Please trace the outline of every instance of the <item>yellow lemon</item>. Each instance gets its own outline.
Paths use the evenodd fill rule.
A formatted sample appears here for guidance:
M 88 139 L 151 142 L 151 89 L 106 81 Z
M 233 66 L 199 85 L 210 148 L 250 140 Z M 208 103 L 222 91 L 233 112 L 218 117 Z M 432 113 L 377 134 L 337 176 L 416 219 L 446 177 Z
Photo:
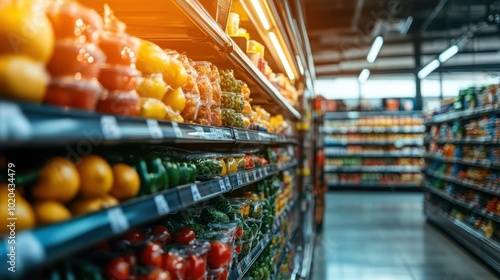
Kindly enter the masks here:
M 182 88 L 175 88 L 177 89 L 170 90 L 167 92 L 162 100 L 163 103 L 171 107 L 171 109 L 177 112 L 182 112 L 184 109 L 186 105 L 186 99 L 184 94 Z

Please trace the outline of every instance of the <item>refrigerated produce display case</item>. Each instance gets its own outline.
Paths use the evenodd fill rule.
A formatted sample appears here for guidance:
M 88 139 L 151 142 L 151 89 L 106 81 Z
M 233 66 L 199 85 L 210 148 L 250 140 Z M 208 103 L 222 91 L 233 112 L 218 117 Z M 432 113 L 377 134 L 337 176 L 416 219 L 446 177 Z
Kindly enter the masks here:
M 147 1 L 79 1 L 35 1 L 18 5 L 14 1 L 6 7 L 21 18 L 0 30 L 25 35 L 21 25 L 23 16 L 36 18 L 37 35 L 29 36 L 30 46 L 14 50 L 2 43 L 2 65 L 21 65 L 0 73 L 0 190 L 4 221 L 16 226 L 0 229 L 0 260 L 15 267 L 15 275 L 6 269 L 0 270 L 0 278 L 81 279 L 288 279 L 308 276 L 311 265 L 314 243 L 314 200 L 310 171 L 313 160 L 310 99 L 314 97 L 314 76 L 304 43 L 308 38 L 304 28 L 301 1 Z
M 341 113 L 329 112 L 325 113 L 323 126 L 325 162 L 324 169 L 326 182 L 330 189 L 385 189 L 389 190 L 404 189 L 419 189 L 422 181 L 421 172 L 421 161 L 422 157 L 425 127 L 422 125 L 423 119 L 422 113 L 417 111 L 395 111 L 393 112 L 349 112 Z

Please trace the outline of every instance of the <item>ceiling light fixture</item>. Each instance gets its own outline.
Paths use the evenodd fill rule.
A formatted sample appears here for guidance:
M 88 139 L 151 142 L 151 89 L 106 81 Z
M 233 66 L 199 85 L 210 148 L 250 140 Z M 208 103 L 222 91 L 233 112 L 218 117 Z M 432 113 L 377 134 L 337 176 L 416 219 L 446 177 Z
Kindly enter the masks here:
M 456 45 L 454 45 L 452 46 L 443 52 L 439 55 L 439 60 L 442 64 L 443 63 L 448 60 L 452 57 L 458 53 L 459 49 L 460 48 Z
M 359 83 L 363 84 L 364 83 L 367 81 L 370 75 L 370 70 L 366 68 L 362 70 L 358 78 Z
M 265 13 L 259 1 L 260 0 L 252 0 L 252 3 L 258 15 L 263 26 L 266 31 L 270 29 L 270 25 Z
M 418 76 L 420 79 L 424 79 L 425 78 L 436 69 L 440 66 L 440 63 L 438 59 L 435 59 L 432 61 L 423 68 L 418 72 Z
M 381 36 L 377 36 L 374 41 L 367 56 L 367 61 L 370 63 L 374 63 L 383 45 L 384 41 L 383 37 Z
M 274 32 L 269 32 L 269 36 L 283 65 L 288 76 L 290 80 L 294 80 L 295 78 L 293 71 L 289 62 Z

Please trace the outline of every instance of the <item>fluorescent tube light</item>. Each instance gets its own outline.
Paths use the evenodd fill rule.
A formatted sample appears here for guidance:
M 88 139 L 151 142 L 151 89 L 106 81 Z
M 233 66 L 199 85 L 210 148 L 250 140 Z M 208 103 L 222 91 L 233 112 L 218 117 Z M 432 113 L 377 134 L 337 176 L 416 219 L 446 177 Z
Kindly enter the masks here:
M 301 57 L 300 59 L 299 55 L 296 55 L 297 65 L 298 63 L 300 74 L 303 75 L 304 75 L 305 72 L 304 67 L 303 68 Z
M 458 53 L 459 49 L 457 45 L 454 45 L 452 46 L 443 52 L 439 55 L 439 60 L 442 64 L 443 63 L 448 60 L 452 57 Z
M 274 32 L 269 32 L 269 36 L 276 50 L 281 61 L 290 80 L 294 80 L 295 76 L 288 60 L 276 36 Z
M 383 37 L 381 36 L 377 36 L 374 41 L 367 56 L 367 61 L 370 63 L 374 63 L 383 45 L 384 41 Z
M 252 3 L 260 19 L 263 26 L 266 31 L 270 29 L 270 25 L 265 13 L 261 5 L 260 4 L 259 0 L 252 0 Z
M 362 70 L 358 78 L 358 80 L 360 83 L 364 83 L 366 82 L 370 75 L 370 70 L 366 68 Z
M 438 59 L 436 59 L 432 61 L 418 72 L 418 76 L 420 79 L 424 79 L 426 77 L 441 65 Z

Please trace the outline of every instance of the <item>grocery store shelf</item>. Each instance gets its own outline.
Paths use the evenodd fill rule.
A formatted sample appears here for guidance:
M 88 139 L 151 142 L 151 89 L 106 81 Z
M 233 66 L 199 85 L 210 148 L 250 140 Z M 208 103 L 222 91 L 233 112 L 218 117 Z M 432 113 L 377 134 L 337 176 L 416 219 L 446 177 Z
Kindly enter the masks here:
M 485 186 L 477 184 L 469 180 L 463 179 L 458 179 L 454 177 L 450 176 L 443 175 L 433 171 L 429 170 L 425 170 L 424 172 L 429 176 L 446 181 L 450 183 L 451 183 L 465 187 L 478 190 L 487 193 L 499 196 L 500 198 L 500 189 L 498 188 L 489 188 Z
M 483 116 L 495 114 L 500 114 L 500 106 L 493 106 L 495 107 L 490 107 L 478 108 L 470 110 L 464 111 L 457 111 L 436 115 L 432 117 L 423 123 L 427 126 L 458 120 L 462 120 L 471 119 Z
M 334 172 L 378 172 L 385 173 L 383 172 L 392 173 L 400 172 L 411 173 L 416 173 L 421 172 L 421 166 L 402 166 L 396 165 L 394 166 L 325 166 L 324 171 L 329 173 Z
M 422 111 L 368 111 L 366 112 L 326 112 L 324 115 L 324 120 L 328 120 L 351 119 L 356 119 L 366 117 L 374 117 L 381 116 L 385 117 L 390 116 L 413 116 L 422 117 Z
M 294 199 L 285 207 L 275 220 L 270 231 L 266 235 L 237 266 L 232 269 L 229 275 L 228 280 L 234 280 L 241 279 L 253 264 L 263 251 L 269 243 L 274 235 L 278 232 L 280 226 L 283 220 L 287 219 L 288 215 L 296 204 L 296 199 Z
M 457 199 L 445 192 L 432 187 L 428 183 L 424 183 L 424 188 L 428 191 L 444 199 L 445 199 L 454 204 L 462 207 L 482 216 L 497 222 L 500 223 L 500 216 L 498 215 L 492 214 L 483 209 L 479 209 L 474 206 L 473 203 L 468 203 L 459 199 Z
M 296 162 L 285 164 L 275 164 L 250 170 L 243 171 L 213 180 L 185 185 L 162 192 L 128 201 L 118 206 L 60 223 L 20 232 L 16 236 L 16 273 L 20 276 L 26 272 L 54 262 L 71 255 L 98 242 L 118 235 L 125 232 L 129 229 L 158 219 L 168 214 L 216 196 L 248 185 L 259 181 L 278 172 L 292 168 L 296 166 Z M 0 260 L 3 262 L 7 261 L 7 240 L 2 240 L 0 248 Z M 3 269 L 0 273 L 0 278 L 5 279 L 11 272 Z
M 268 133 L 252 130 L 217 127 L 180 123 L 150 119 L 105 115 L 78 110 L 68 110 L 60 107 L 4 101 L 0 101 L 0 128 L 0 146 L 5 147 L 10 147 L 80 143 L 97 146 L 106 143 L 160 143 L 164 142 L 181 143 L 243 143 L 256 142 L 264 144 L 297 144 L 298 140 L 280 135 L 273 135 Z
M 500 244 L 492 240 L 476 230 L 462 222 L 454 218 L 450 217 L 432 205 L 425 204 L 425 213 L 428 219 L 454 238 L 460 243 L 489 265 L 499 273 L 500 273 Z
M 412 183 L 411 184 L 399 183 L 364 183 L 362 182 L 358 184 L 336 183 L 328 183 L 329 190 L 342 189 L 376 189 L 383 188 L 388 189 L 386 188 L 395 189 L 421 189 L 421 185 Z
M 420 158 L 423 156 L 419 153 L 407 153 L 397 152 L 369 153 L 339 153 L 329 152 L 327 148 L 326 151 L 326 156 L 329 158 L 350 158 L 354 157 L 359 158 Z
M 331 141 L 325 140 L 325 145 L 326 147 L 333 146 L 360 146 L 364 145 L 377 146 L 394 146 L 398 147 L 411 146 L 422 146 L 424 145 L 424 141 L 405 141 L 401 140 L 393 141 L 358 141 L 360 142 L 352 141 Z
M 300 227 L 296 227 L 298 228 L 295 228 L 292 234 L 290 239 L 285 245 L 281 252 L 277 262 L 276 262 L 274 270 L 274 275 L 275 277 L 270 278 L 272 279 L 276 279 L 276 273 L 279 273 L 279 269 L 283 263 L 284 258 L 288 255 L 291 249 L 293 248 L 295 240 L 297 237 Z M 284 279 L 288 279 L 290 278 L 286 278 Z
M 425 143 L 435 142 L 439 144 L 446 144 L 467 145 L 493 145 L 495 146 L 500 145 L 500 140 L 492 140 L 488 138 L 469 140 L 471 139 L 463 139 L 459 140 L 443 138 L 431 138 L 427 137 L 425 140 Z
M 450 163 L 456 163 L 469 166 L 476 167 L 493 169 L 500 170 L 500 165 L 495 165 L 490 162 L 492 161 L 486 160 L 465 160 L 461 158 L 453 157 L 445 157 L 433 155 L 427 155 L 423 157 L 431 160 L 435 160 Z
M 340 134 L 349 133 L 369 133 L 367 134 L 374 133 L 402 133 L 406 134 L 413 133 L 423 133 L 426 131 L 425 126 L 402 126 L 380 127 L 367 126 L 355 127 L 329 127 L 327 123 L 325 128 L 323 132 L 332 134 L 337 133 L 342 133 Z

